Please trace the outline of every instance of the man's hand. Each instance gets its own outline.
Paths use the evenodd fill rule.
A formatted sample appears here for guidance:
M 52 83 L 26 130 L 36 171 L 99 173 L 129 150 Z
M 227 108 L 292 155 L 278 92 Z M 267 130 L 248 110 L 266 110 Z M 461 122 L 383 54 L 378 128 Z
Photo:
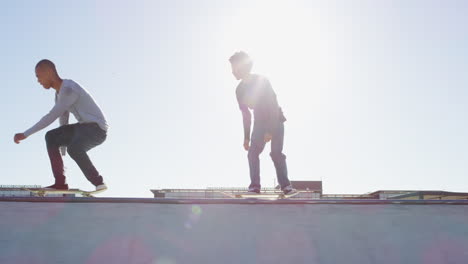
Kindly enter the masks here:
M 264 142 L 266 143 L 270 141 L 271 141 L 272 137 L 273 136 L 269 133 L 266 133 L 264 136 Z
M 249 139 L 245 139 L 244 142 L 244 144 L 243 145 L 245 150 L 248 151 L 250 147 L 250 140 Z
M 16 134 L 15 134 L 14 138 L 14 142 L 17 144 L 21 143 L 19 142 L 27 138 L 23 133 L 18 133 Z

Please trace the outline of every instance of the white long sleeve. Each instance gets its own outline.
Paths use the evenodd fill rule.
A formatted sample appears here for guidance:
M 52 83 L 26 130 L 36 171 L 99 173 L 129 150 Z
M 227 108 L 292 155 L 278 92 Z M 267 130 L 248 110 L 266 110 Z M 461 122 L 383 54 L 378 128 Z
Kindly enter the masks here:
M 45 116 L 31 128 L 24 132 L 25 136 L 29 136 L 48 126 L 58 118 L 61 126 L 68 124 L 68 120 L 71 112 L 79 123 L 97 123 L 102 130 L 107 131 L 108 129 L 108 125 L 105 116 L 92 96 L 83 88 L 77 83 L 71 80 L 64 79 L 58 94 L 56 96 L 56 101 L 55 106 L 51 109 L 49 113 Z
M 63 86 L 60 90 L 57 99 L 56 103 L 49 113 L 45 115 L 42 119 L 29 129 L 24 132 L 24 135 L 28 137 L 29 136 L 35 133 L 48 126 L 52 123 L 58 118 L 64 115 L 73 104 L 78 100 L 79 96 L 72 88 L 67 86 Z
M 69 111 L 66 111 L 60 116 L 59 121 L 60 126 L 61 126 L 69 124 Z

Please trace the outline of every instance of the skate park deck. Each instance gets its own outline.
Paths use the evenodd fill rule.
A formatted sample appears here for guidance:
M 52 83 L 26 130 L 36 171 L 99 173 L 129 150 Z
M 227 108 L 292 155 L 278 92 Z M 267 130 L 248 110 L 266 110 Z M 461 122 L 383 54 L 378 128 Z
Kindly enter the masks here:
M 137 198 L 1 197 L 0 202 L 1 217 L 0 226 L 0 263 L 142 263 L 161 264 L 196 263 L 389 263 L 467 263 L 468 255 L 468 200 L 266 200 L 244 199 L 173 199 Z

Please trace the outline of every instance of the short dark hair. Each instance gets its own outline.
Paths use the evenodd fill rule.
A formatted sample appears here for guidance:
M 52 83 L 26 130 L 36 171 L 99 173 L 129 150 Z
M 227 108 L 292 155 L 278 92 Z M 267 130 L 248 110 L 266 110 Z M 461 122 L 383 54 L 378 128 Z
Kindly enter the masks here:
M 44 67 L 49 68 L 55 71 L 56 71 L 56 69 L 55 64 L 51 61 L 47 59 L 42 59 L 44 60 L 41 60 L 37 63 L 35 68 Z
M 230 63 L 233 64 L 240 64 L 246 67 L 248 67 L 249 71 L 250 71 L 253 65 L 253 62 L 249 55 L 245 52 L 244 51 L 240 51 L 235 53 L 229 58 Z

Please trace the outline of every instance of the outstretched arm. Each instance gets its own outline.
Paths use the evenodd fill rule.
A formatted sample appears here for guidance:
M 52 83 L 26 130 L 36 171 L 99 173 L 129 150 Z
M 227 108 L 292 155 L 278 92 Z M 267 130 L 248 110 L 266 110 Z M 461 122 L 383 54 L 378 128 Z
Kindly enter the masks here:
M 70 106 L 74 104 L 78 98 L 79 95 L 73 91 L 71 87 L 63 87 L 59 94 L 58 99 L 56 103 L 49 113 L 45 115 L 42 119 L 29 129 L 24 132 L 24 135 L 27 137 L 35 133 L 48 126 L 58 118 L 64 114 L 70 107 Z

